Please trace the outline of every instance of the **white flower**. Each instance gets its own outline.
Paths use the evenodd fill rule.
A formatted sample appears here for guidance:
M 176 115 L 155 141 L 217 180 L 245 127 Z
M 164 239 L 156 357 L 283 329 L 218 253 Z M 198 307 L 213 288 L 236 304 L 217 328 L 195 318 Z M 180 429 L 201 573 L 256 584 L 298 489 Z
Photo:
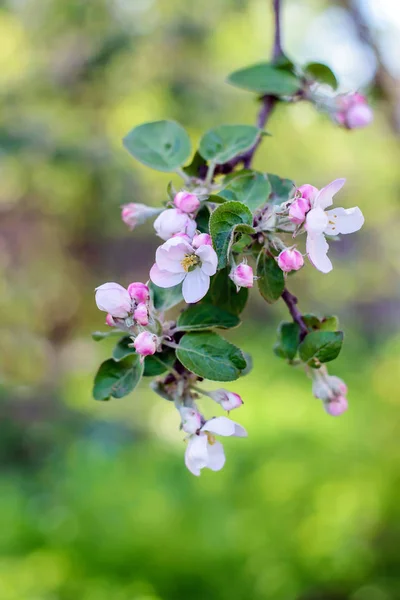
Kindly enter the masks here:
M 113 317 L 122 318 L 126 318 L 132 310 L 132 301 L 130 295 L 126 289 L 118 283 L 112 282 L 108 282 L 103 284 L 95 289 L 95 299 L 98 309 L 108 313 Z
M 305 227 L 307 231 L 307 240 L 306 247 L 308 256 L 312 264 L 323 273 L 327 273 L 331 271 L 333 267 L 331 262 L 327 255 L 329 247 L 324 235 L 335 236 L 339 234 L 348 234 L 359 230 L 365 221 L 361 210 L 357 207 L 347 209 L 341 208 L 332 209 L 328 211 L 324 210 L 333 204 L 333 197 L 344 185 L 346 179 L 337 179 L 320 190 L 315 189 L 310 197 L 311 209 L 306 216 Z
M 243 427 L 226 417 L 217 417 L 209 420 L 202 426 L 198 433 L 189 437 L 185 457 L 185 463 L 187 467 L 194 475 L 199 476 L 202 468 L 208 468 L 214 471 L 221 470 L 225 463 L 225 456 L 222 444 L 216 440 L 213 434 L 225 436 L 247 437 L 247 432 Z
M 158 287 L 167 288 L 177 285 L 183 281 L 182 291 L 185 302 L 190 303 L 195 303 L 205 296 L 210 286 L 210 277 L 216 273 L 218 259 L 214 249 L 209 245 L 202 245 L 196 249 L 184 238 L 178 236 L 170 239 L 157 249 L 156 254 L 156 261 L 150 272 L 150 278 Z
M 196 230 L 196 222 L 186 213 L 176 208 L 171 208 L 163 211 L 157 218 L 154 223 L 155 230 L 158 236 L 164 240 L 169 240 L 174 234 L 185 233 L 192 239 Z

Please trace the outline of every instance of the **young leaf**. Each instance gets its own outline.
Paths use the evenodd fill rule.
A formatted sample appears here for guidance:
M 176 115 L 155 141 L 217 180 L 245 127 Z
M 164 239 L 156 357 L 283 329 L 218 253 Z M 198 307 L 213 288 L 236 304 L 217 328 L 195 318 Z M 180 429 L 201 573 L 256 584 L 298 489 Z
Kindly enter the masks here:
M 153 122 L 143 124 L 131 130 L 123 140 L 123 144 L 130 154 L 140 162 L 156 170 L 168 172 L 173 171 L 177 168 L 182 166 L 188 158 L 191 152 L 191 146 L 189 136 L 181 125 L 173 121 L 164 120 Z
M 337 331 L 339 327 L 339 322 L 337 316 L 331 316 L 325 317 L 321 320 L 316 316 L 312 314 L 306 314 L 302 316 L 306 325 L 309 330 Z
M 217 334 L 213 332 L 190 333 L 185 334 L 180 341 L 179 346 L 176 352 L 179 361 L 188 369 L 199 376 L 208 379 L 218 381 L 232 381 L 238 378 L 247 365 L 246 361 L 240 349 L 228 342 Z
M 182 284 L 179 284 L 170 288 L 160 288 L 150 281 L 149 287 L 154 306 L 157 310 L 161 311 L 165 311 L 180 303 L 183 299 L 182 292 Z
M 320 363 L 328 362 L 333 360 L 339 355 L 343 341 L 343 332 L 339 331 L 334 332 L 330 331 L 313 331 L 307 335 L 299 347 L 299 354 L 302 361 L 313 367 L 318 367 Z
M 112 329 L 110 331 L 102 332 L 100 331 L 92 332 L 92 339 L 95 341 L 101 341 L 109 337 L 121 335 L 121 331 Z
M 206 162 L 197 150 L 190 164 L 189 164 L 182 169 L 186 174 L 192 177 L 198 177 L 202 169 L 206 168 Z
M 207 205 L 203 205 L 200 209 L 197 214 L 196 219 L 197 229 L 202 233 L 209 233 L 209 227 L 210 211 Z
M 181 331 L 198 331 L 216 328 L 222 328 L 224 329 L 236 327 L 240 324 L 240 319 L 235 315 L 229 313 L 219 307 L 208 304 L 197 304 L 190 307 L 182 313 L 180 315 L 177 321 L 177 328 Z
M 257 281 L 259 290 L 261 294 L 267 302 L 272 303 L 279 299 L 284 289 L 285 285 L 284 275 L 273 256 L 263 250 L 259 254 L 257 261 L 257 275 L 258 279 Z
M 203 158 L 216 164 L 221 164 L 226 162 L 249 149 L 256 143 L 262 132 L 257 127 L 248 125 L 222 125 L 207 132 L 200 140 L 199 151 Z
M 136 352 L 134 347 L 130 347 L 129 344 L 133 344 L 132 338 L 128 336 L 121 338 L 113 350 L 112 355 L 115 361 L 119 361 Z
M 335 90 L 337 89 L 338 83 L 335 75 L 331 69 L 327 65 L 316 62 L 308 63 L 304 68 L 305 75 L 321 83 L 327 84 Z
M 266 62 L 253 65 L 236 71 L 228 76 L 228 83 L 241 88 L 260 94 L 266 94 L 278 96 L 290 96 L 297 92 L 301 86 L 299 79 L 293 74 L 286 70 Z
M 293 322 L 282 322 L 279 327 L 278 332 L 278 339 L 277 343 L 274 347 L 274 352 L 279 356 L 291 360 L 295 359 L 300 340 L 300 329 L 298 324 Z
M 268 173 L 268 179 L 271 186 L 271 191 L 269 201 L 273 204 L 280 204 L 288 200 L 293 193 L 295 189 L 295 185 L 293 181 L 289 179 L 285 179 L 273 174 Z
M 107 360 L 101 364 L 95 377 L 93 391 L 93 397 L 97 400 L 108 400 L 112 397 L 116 398 L 120 398 L 132 392 L 139 382 L 143 372 L 143 366 L 140 362 L 140 357 L 136 354 L 128 357 L 118 362 L 113 359 Z
M 225 268 L 217 272 L 215 276 L 212 279 L 210 289 L 205 299 L 205 301 L 221 308 L 234 315 L 239 315 L 243 310 L 246 304 L 248 297 L 248 289 L 243 287 L 237 292 L 235 285 L 229 277 L 229 268 Z
M 175 360 L 176 360 L 175 353 L 171 348 L 162 352 L 147 356 L 144 361 L 144 369 L 143 376 L 150 377 L 157 376 L 161 374 L 172 367 L 173 367 Z
M 267 176 L 263 173 L 247 170 L 240 176 L 239 175 L 230 181 L 226 187 L 218 194 L 228 200 L 233 200 L 241 202 L 247 206 L 253 212 L 268 201 L 269 196 L 271 192 L 271 186 Z
M 242 203 L 234 201 L 230 201 L 220 205 L 215 209 L 211 215 L 209 224 L 214 248 L 218 256 L 218 268 L 220 269 L 225 267 L 227 263 L 229 247 L 235 230 L 245 233 L 251 233 L 254 231 L 252 226 L 253 218 L 252 214 L 248 208 Z

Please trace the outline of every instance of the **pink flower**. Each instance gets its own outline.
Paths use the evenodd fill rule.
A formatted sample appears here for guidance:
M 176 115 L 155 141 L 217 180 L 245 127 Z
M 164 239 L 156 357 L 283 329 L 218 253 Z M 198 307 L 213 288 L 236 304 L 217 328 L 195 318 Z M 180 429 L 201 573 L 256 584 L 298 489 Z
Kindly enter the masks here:
M 134 318 L 139 324 L 143 326 L 147 326 L 149 322 L 149 318 L 148 311 L 147 307 L 145 303 L 139 303 L 135 310 L 133 314 Z
M 234 282 L 238 291 L 242 287 L 250 288 L 253 287 L 254 279 L 253 271 L 252 267 L 244 261 L 236 266 L 232 268 L 229 274 L 230 279 Z
M 174 287 L 183 281 L 182 291 L 185 302 L 189 303 L 193 303 L 198 301 L 206 295 L 210 285 L 210 276 L 214 275 L 216 271 L 218 261 L 217 256 L 213 248 L 208 245 L 203 245 L 196 249 L 184 239 L 179 237 L 175 237 L 170 239 L 157 249 L 156 254 L 156 262 L 153 266 L 150 272 L 150 279 L 158 286 L 164 288 Z
M 147 219 L 153 217 L 161 211 L 158 209 L 154 208 L 138 203 L 129 203 L 122 206 L 122 210 L 121 215 L 123 221 L 132 231 L 136 226 L 136 225 L 144 223 Z
M 282 271 L 287 272 L 294 270 L 299 270 L 304 264 L 304 260 L 302 254 L 298 250 L 294 249 L 284 249 L 279 255 L 277 259 L 278 264 Z
M 219 471 L 225 465 L 225 456 L 222 444 L 216 440 L 214 434 L 218 435 L 227 436 L 246 437 L 247 433 L 244 428 L 226 417 L 219 417 L 211 419 L 205 423 L 197 433 L 189 436 L 185 457 L 185 463 L 187 467 L 194 475 L 199 476 L 202 468 L 208 468 L 214 471 Z
M 197 249 L 198 248 L 203 245 L 207 245 L 212 246 L 212 239 L 210 235 L 206 233 L 202 233 L 194 236 L 192 242 L 192 246 Z
M 170 239 L 174 234 L 181 233 L 185 233 L 192 239 L 196 230 L 196 222 L 185 213 L 175 207 L 174 209 L 166 209 L 158 216 L 154 223 L 155 230 L 158 236 L 164 240 Z
M 202 422 L 202 418 L 200 413 L 192 408 L 183 406 L 179 408 L 179 410 L 181 417 L 181 424 L 183 431 L 190 434 L 194 434 L 201 428 Z
M 116 324 L 111 314 L 107 314 L 106 317 L 105 322 L 108 326 L 112 327 L 116 326 Z
M 347 387 L 343 380 L 335 376 L 329 376 L 326 371 L 320 373 L 316 372 L 314 376 L 313 386 L 312 388 L 314 396 L 322 400 L 325 411 L 332 416 L 339 416 L 348 409 L 348 402 L 346 397 L 347 391 Z
M 243 402 L 242 398 L 237 394 L 229 391 L 225 389 L 221 388 L 207 394 L 214 400 L 214 401 L 221 405 L 223 409 L 229 412 L 230 411 L 241 406 Z
M 133 345 L 138 353 L 143 357 L 154 354 L 157 350 L 158 340 L 157 336 L 147 331 L 142 331 L 136 338 Z
M 373 110 L 369 107 L 366 97 L 358 93 L 342 96 L 338 96 L 337 100 L 338 110 L 335 116 L 338 123 L 349 129 L 363 128 L 371 124 L 373 120 Z
M 95 298 L 97 306 L 99 309 L 108 313 L 113 317 L 126 318 L 132 310 L 132 303 L 131 298 L 127 290 L 122 286 L 114 282 L 108 282 L 96 288 L 96 293 Z
M 305 219 L 306 213 L 310 210 L 311 206 L 309 200 L 305 197 L 299 197 L 294 199 L 290 206 L 289 211 L 289 220 L 296 224 L 301 224 Z
M 308 256 L 312 264 L 319 270 L 324 273 L 328 273 L 333 269 L 332 264 L 327 255 L 329 247 L 324 235 L 335 236 L 339 234 L 348 234 L 359 230 L 365 221 L 361 210 L 357 207 L 347 209 L 341 208 L 332 209 L 328 211 L 324 210 L 333 204 L 333 197 L 344 185 L 346 179 L 337 179 L 332 182 L 320 190 L 315 189 L 310 198 L 311 210 L 307 213 L 305 227 L 307 231 L 307 237 L 306 248 Z
M 175 207 L 185 213 L 192 213 L 196 211 L 200 206 L 200 202 L 196 195 L 186 191 L 182 191 L 177 193 L 174 199 L 174 203 Z
M 150 294 L 148 286 L 140 282 L 134 282 L 129 285 L 127 289 L 129 294 L 130 294 L 131 298 L 140 303 L 146 302 L 150 298 Z

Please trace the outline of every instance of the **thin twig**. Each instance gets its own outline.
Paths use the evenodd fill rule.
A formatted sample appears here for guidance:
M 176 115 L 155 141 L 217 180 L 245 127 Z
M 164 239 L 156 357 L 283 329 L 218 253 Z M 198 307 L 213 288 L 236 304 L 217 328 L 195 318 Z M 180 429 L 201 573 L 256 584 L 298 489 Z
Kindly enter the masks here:
M 285 287 L 285 289 L 281 296 L 287 306 L 292 317 L 294 322 L 298 324 L 300 329 L 300 341 L 302 341 L 308 333 L 308 329 L 304 322 L 303 317 L 297 306 L 298 301 L 296 297 L 290 292 Z

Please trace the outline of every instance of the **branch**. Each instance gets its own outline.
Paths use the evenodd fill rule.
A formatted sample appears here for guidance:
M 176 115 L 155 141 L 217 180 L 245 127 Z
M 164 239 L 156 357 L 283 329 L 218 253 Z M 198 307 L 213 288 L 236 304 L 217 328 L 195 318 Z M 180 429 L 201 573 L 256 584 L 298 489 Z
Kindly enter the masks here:
M 285 289 L 281 296 L 287 306 L 292 317 L 294 322 L 298 324 L 300 329 L 300 342 L 304 339 L 308 333 L 307 325 L 306 327 L 301 313 L 297 307 L 298 299 L 285 288 Z

